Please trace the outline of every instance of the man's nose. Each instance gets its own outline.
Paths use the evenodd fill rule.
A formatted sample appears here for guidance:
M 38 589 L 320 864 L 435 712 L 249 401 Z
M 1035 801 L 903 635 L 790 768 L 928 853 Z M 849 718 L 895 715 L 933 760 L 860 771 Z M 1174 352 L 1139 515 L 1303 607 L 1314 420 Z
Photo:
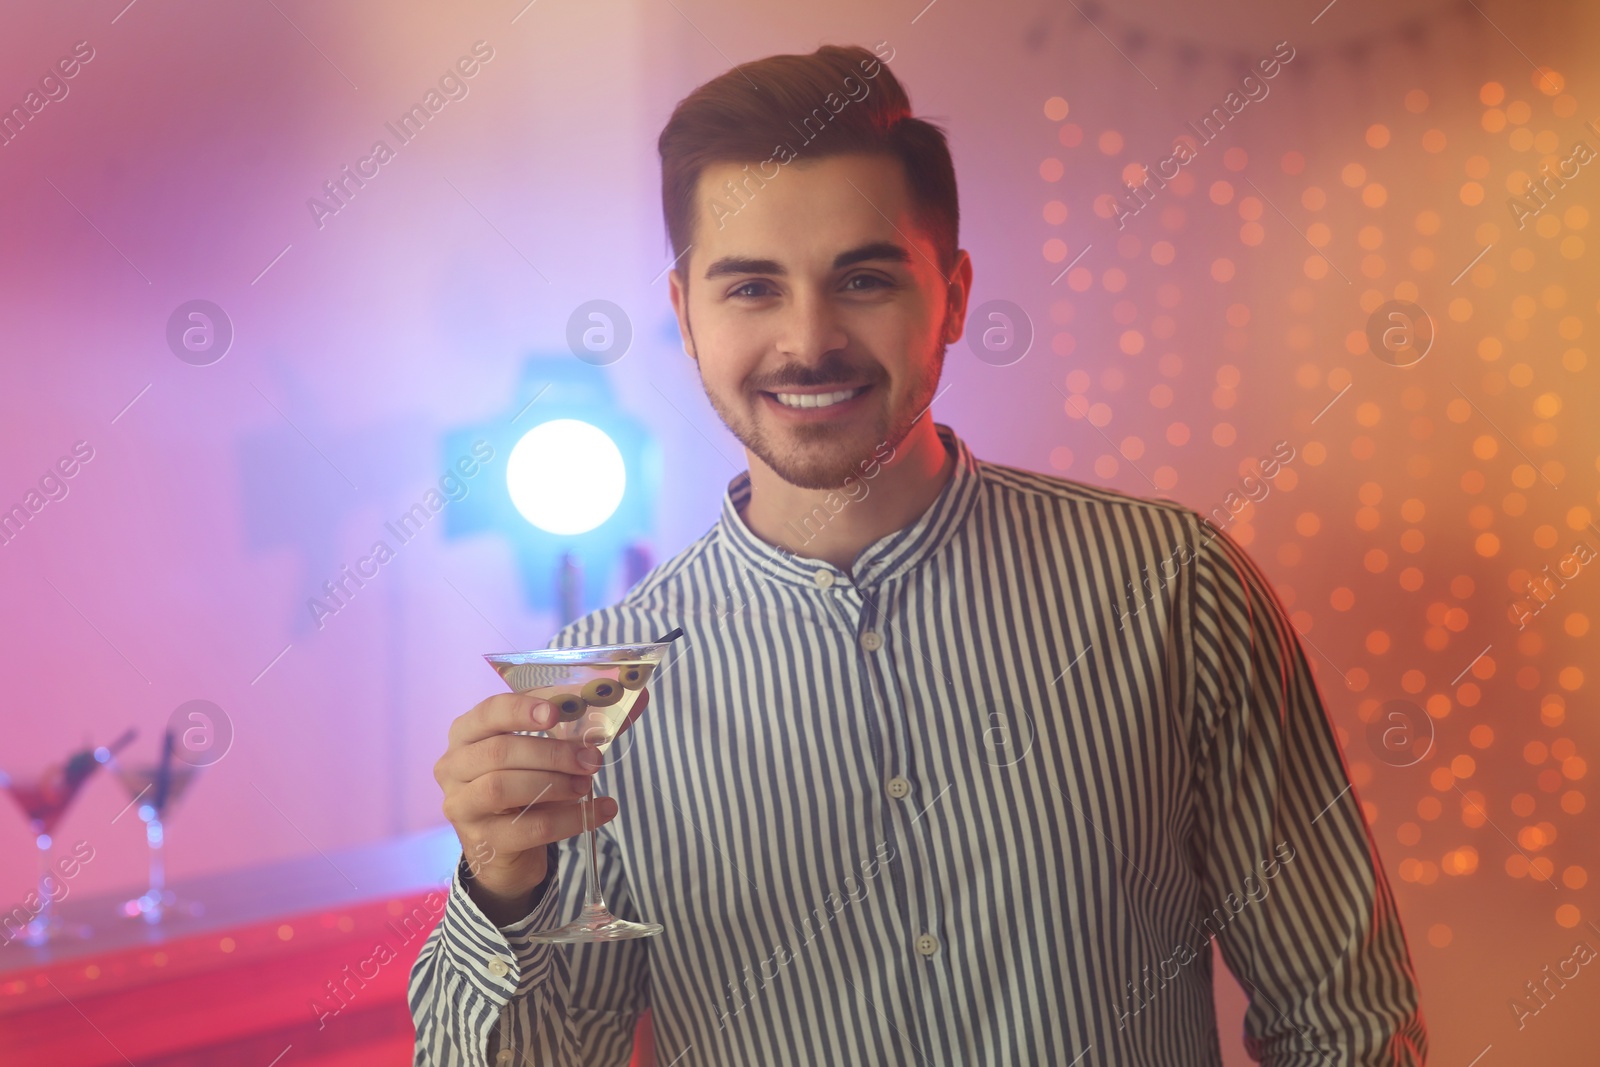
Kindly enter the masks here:
M 813 362 L 830 352 L 841 350 L 848 345 L 848 337 L 841 324 L 837 309 L 825 294 L 803 293 L 797 295 L 782 312 L 782 324 L 777 344 L 779 352 L 802 362 Z

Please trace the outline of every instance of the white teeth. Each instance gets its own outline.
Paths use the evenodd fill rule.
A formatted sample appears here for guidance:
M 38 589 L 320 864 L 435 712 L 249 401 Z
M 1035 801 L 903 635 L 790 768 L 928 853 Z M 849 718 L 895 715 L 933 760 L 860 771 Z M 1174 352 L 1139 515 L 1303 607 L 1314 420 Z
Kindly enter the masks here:
M 780 393 L 774 394 L 777 400 L 786 406 L 805 408 L 830 406 L 851 398 L 864 391 L 865 387 L 824 394 L 788 394 Z

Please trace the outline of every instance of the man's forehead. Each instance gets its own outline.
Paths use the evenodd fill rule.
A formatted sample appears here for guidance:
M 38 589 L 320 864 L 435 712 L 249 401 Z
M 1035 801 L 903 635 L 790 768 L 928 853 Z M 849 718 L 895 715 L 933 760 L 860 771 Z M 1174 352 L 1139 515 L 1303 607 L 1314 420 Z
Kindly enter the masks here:
M 694 247 L 687 258 L 696 264 L 694 273 L 703 274 L 706 267 L 725 260 L 778 262 L 796 269 L 818 267 L 837 269 L 864 258 L 910 261 L 930 239 L 915 222 L 902 168 L 896 159 L 872 156 L 841 156 L 781 165 L 768 163 L 763 172 L 757 165 L 731 162 L 710 163 L 702 170 L 695 199 L 696 219 Z M 869 257 L 857 254 L 870 246 L 875 253 Z

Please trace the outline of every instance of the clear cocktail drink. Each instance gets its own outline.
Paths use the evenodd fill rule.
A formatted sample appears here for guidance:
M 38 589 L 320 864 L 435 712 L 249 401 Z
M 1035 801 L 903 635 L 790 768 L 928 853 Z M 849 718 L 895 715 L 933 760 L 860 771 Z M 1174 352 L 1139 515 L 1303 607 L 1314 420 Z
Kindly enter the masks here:
M 661 642 L 645 645 L 552 649 L 515 653 L 492 654 L 485 657 L 513 691 L 550 702 L 559 716 L 557 723 L 540 735 L 567 741 L 580 741 L 606 751 L 626 725 L 646 686 L 663 659 L 676 631 Z M 587 856 L 586 873 L 587 896 L 583 912 L 576 920 L 558 929 L 530 934 L 530 940 L 557 943 L 583 943 L 621 940 L 650 936 L 661 932 L 661 925 L 620 920 L 610 914 L 600 894 L 591 792 L 582 799 Z

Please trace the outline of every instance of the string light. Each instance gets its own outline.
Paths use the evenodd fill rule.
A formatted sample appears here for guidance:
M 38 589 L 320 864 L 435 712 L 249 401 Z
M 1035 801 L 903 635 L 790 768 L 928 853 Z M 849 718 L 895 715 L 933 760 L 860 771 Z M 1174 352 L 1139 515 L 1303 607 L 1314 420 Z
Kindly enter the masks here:
M 1228 532 L 1247 547 L 1260 533 L 1280 571 L 1299 575 L 1293 588 L 1278 586 L 1297 630 L 1323 625 L 1320 647 L 1346 650 L 1338 678 L 1312 657 L 1324 694 L 1343 691 L 1366 724 L 1386 698 L 1403 691 L 1438 726 L 1415 796 L 1378 804 L 1404 786 L 1362 757 L 1348 760 L 1368 818 L 1400 880 L 1420 892 L 1491 878 L 1547 880 L 1573 891 L 1589 884 L 1573 819 L 1584 816 L 1589 755 L 1563 730 L 1571 700 L 1587 695 L 1584 647 L 1600 597 L 1600 579 L 1572 580 L 1537 623 L 1519 631 L 1509 607 L 1581 538 L 1594 545 L 1599 497 L 1574 501 L 1559 454 L 1577 396 L 1571 376 L 1584 371 L 1600 307 L 1569 290 L 1570 264 L 1586 252 L 1591 207 L 1554 198 L 1520 229 L 1498 206 L 1524 194 L 1546 164 L 1565 157 L 1560 128 L 1578 109 L 1560 71 L 1540 67 L 1525 85 L 1486 81 L 1467 96 L 1408 89 L 1334 161 L 1295 147 L 1268 159 L 1289 183 L 1272 201 L 1295 218 L 1291 234 L 1242 175 L 1250 156 L 1237 146 L 1164 182 L 1154 210 L 1114 243 L 1128 269 L 1082 264 L 1062 278 L 1085 322 L 1051 346 L 1068 363 L 1068 419 L 1107 425 L 1112 393 L 1147 402 L 1118 408 L 1114 451 L 1080 434 L 1049 452 L 1051 468 L 1106 480 L 1149 469 L 1166 490 L 1253 441 L 1257 426 L 1296 426 L 1297 460 L 1280 492 L 1327 464 L 1314 500 L 1256 507 Z M 1367 315 L 1393 299 L 1421 304 L 1457 338 L 1455 388 L 1428 377 L 1344 399 L 1335 420 L 1309 423 L 1352 379 L 1348 365 L 1373 359 L 1368 336 L 1337 317 L 1328 296 L 1346 286 Z M 1068 125 L 1069 101 L 1052 96 L 1043 109 L 1056 128 L 1040 166 L 1046 227 L 1068 224 L 1078 203 L 1060 189 L 1065 149 L 1077 176 L 1097 157 L 1130 185 L 1157 184 L 1143 161 L 1127 158 L 1128 131 Z M 1078 253 L 1082 234 L 1047 234 L 1042 257 L 1053 266 Z M 1259 364 L 1244 375 L 1233 353 L 1255 351 L 1277 345 L 1280 381 Z M 1192 375 L 1173 338 L 1197 336 L 1195 369 L 1217 367 L 1214 385 Z M 1276 392 L 1295 395 L 1294 411 L 1247 425 Z M 1095 383 L 1080 368 L 1087 357 L 1118 361 L 1118 378 Z M 1587 918 L 1577 904 L 1552 902 L 1549 922 L 1571 929 Z M 1448 950 L 1456 932 L 1444 922 L 1426 927 L 1427 945 Z M 1466 233 L 1491 254 L 1469 264 L 1457 258 Z M 1340 502 L 1329 488 L 1355 470 L 1365 478 Z M 1517 842 L 1509 851 L 1483 831 L 1492 820 Z M 1115 207 L 1090 204 L 1101 219 L 1115 219 Z M 1330 357 L 1328 325 L 1341 321 Z

